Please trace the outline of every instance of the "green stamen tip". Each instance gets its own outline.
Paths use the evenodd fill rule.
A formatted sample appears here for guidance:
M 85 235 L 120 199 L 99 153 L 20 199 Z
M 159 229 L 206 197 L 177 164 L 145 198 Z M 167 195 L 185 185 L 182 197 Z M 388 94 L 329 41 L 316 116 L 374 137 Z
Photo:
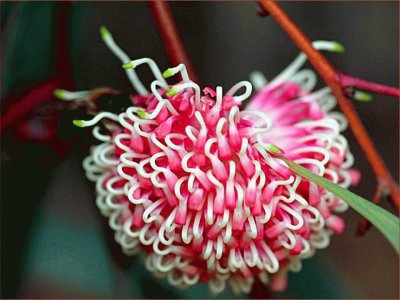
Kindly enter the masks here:
M 131 62 L 126 63 L 122 65 L 122 68 L 127 69 L 133 69 L 135 68 L 135 64 L 131 61 Z
M 85 121 L 83 120 L 73 120 L 73 124 L 78 127 L 84 127 L 84 125 Z
M 139 117 L 142 118 L 146 118 L 148 114 L 144 111 L 143 110 L 139 110 L 136 112 Z
M 172 69 L 168 68 L 168 69 L 164 71 L 162 75 L 164 78 L 168 78 L 172 76 L 173 74 L 173 73 Z
M 60 99 L 63 100 L 65 95 L 65 90 L 61 89 L 57 89 L 54 91 L 54 95 L 55 97 Z
M 337 42 L 334 42 L 333 49 L 332 51 L 338 53 L 343 53 L 345 50 L 344 46 L 341 44 Z
M 266 147 L 266 149 L 270 152 L 276 153 L 279 154 L 282 152 L 280 148 L 272 144 L 268 144 Z
M 174 87 L 172 88 L 166 92 L 166 95 L 169 97 L 171 97 L 177 94 L 178 93 L 178 89 Z
M 368 102 L 372 100 L 372 95 L 364 92 L 358 91 L 356 91 L 354 95 L 354 99 L 365 102 Z
M 104 39 L 110 36 L 111 36 L 111 34 L 108 29 L 104 26 L 101 26 L 100 29 L 100 33 L 102 38 Z

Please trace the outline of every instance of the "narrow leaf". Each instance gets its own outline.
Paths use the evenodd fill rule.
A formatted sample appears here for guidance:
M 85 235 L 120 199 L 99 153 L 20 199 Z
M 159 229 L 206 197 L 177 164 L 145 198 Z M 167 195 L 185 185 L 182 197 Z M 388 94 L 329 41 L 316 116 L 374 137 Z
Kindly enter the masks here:
M 286 162 L 291 170 L 297 174 L 313 182 L 329 191 L 345 202 L 373 224 L 388 240 L 399 254 L 399 219 L 395 216 L 382 208 L 363 198 L 318 175 L 303 167 L 281 156 L 278 157 Z

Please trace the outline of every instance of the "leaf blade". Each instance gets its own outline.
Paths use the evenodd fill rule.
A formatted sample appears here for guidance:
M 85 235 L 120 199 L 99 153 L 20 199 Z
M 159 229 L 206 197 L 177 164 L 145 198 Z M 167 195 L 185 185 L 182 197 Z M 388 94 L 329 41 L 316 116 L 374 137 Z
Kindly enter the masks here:
M 399 219 L 395 216 L 387 211 L 360 196 L 359 196 L 320 176 L 284 157 L 280 156 L 279 158 L 286 162 L 291 170 L 297 174 L 313 182 L 329 191 L 339 198 L 346 202 L 351 207 L 368 220 L 384 235 L 398 253 L 399 253 Z

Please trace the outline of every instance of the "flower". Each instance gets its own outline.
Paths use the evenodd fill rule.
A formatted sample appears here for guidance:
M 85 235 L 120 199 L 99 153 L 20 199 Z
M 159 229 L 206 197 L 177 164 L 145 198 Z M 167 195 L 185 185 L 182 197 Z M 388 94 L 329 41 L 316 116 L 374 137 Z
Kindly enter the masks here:
M 124 68 L 138 94 L 132 97 L 133 105 L 118 115 L 108 112 L 101 112 L 89 121 L 75 120 L 74 124 L 82 127 L 94 125 L 104 118 L 112 121 L 106 124 L 107 134 L 101 131 L 100 126 L 94 126 L 93 135 L 103 143 L 92 147 L 91 153 L 83 162 L 87 177 L 96 183 L 97 205 L 115 232 L 115 238 L 127 255 L 139 251 L 145 254 L 147 268 L 158 275 L 165 276 L 172 285 L 187 286 L 206 281 L 214 293 L 222 292 L 228 282 L 235 292 L 249 292 L 256 275 L 266 284 L 271 277 L 271 286 L 276 290 L 284 289 L 287 270 L 300 271 L 302 260 L 313 255 L 316 249 L 328 247 L 331 234 L 340 234 L 344 228 L 344 221 L 335 213 L 344 211 L 348 206 L 330 193 L 293 173 L 282 159 L 281 155 L 345 187 L 357 181 L 358 174 L 349 168 L 353 161 L 346 140 L 339 132 L 346 127 L 346 120 L 338 113 L 329 112 L 335 101 L 327 87 L 311 93 L 316 81 L 313 71 L 299 69 L 306 59 L 302 53 L 288 68 L 268 84 L 260 74 L 253 75 L 253 82 L 258 91 L 246 107 L 241 109 L 243 102 L 251 96 L 253 85 L 247 81 L 240 82 L 224 93 L 222 87 L 202 89 L 189 78 L 184 65 L 168 69 L 162 74 L 153 60 L 146 58 L 131 60 L 115 43 L 108 31 L 102 28 L 102 36 L 108 46 L 124 64 Z M 141 65 L 149 66 L 155 77 L 148 92 L 134 72 Z M 334 51 L 338 44 L 330 42 L 315 42 L 314 47 Z M 180 75 L 183 80 L 170 87 L 165 78 Z

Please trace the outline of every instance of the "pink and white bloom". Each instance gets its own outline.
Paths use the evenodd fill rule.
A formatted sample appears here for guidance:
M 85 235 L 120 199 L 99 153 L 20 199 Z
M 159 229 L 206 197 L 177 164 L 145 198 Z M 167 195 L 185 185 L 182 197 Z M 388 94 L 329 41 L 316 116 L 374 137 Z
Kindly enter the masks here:
M 77 126 L 91 126 L 105 118 L 114 122 L 106 124 L 108 132 L 102 133 L 99 126 L 94 126 L 93 135 L 102 143 L 92 147 L 91 153 L 83 162 L 87 177 L 96 183 L 96 202 L 102 214 L 109 218 L 109 223 L 122 250 L 128 255 L 140 251 L 145 254 L 147 268 L 158 275 L 165 276 L 172 285 L 184 287 L 207 281 L 212 292 L 222 292 L 228 283 L 235 292 L 249 292 L 256 275 L 277 290 L 284 288 L 287 270 L 297 271 L 301 269 L 301 261 L 313 255 L 315 250 L 327 247 L 332 234 L 340 234 L 344 228 L 344 222 L 336 213 L 344 211 L 348 206 L 330 193 L 294 174 L 280 158 L 280 154 L 346 188 L 357 181 L 358 173 L 348 168 L 354 163 L 346 140 L 340 133 L 346 126 L 346 121 L 339 113 L 328 112 L 336 103 L 328 88 L 312 92 L 316 79 L 313 71 L 300 69 L 306 59 L 303 53 L 288 68 L 268 84 L 260 74 L 253 76 L 256 92 L 245 108 L 242 103 L 252 95 L 253 85 L 247 81 L 240 82 L 225 92 L 222 87 L 202 88 L 190 80 L 183 64 L 162 73 L 150 58 L 136 59 L 124 65 L 138 95 L 132 96 L 132 106 L 118 115 L 103 111 L 89 121 L 74 121 Z M 143 65 L 149 66 L 155 77 L 148 91 L 140 81 L 134 69 Z M 103 30 L 103 40 L 123 63 L 130 61 L 129 57 L 117 46 L 108 32 Z M 313 44 L 320 49 L 335 50 L 336 43 L 320 41 Z M 180 75 L 182 80 L 171 86 L 163 78 Z

